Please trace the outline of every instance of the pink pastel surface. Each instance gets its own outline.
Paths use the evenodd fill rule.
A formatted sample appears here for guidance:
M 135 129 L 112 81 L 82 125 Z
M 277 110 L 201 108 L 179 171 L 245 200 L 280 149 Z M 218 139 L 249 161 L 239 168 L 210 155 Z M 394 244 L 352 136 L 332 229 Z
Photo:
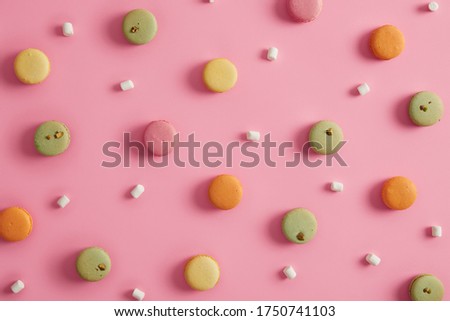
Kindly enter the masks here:
M 144 290 L 148 300 L 406 300 L 409 281 L 419 273 L 435 274 L 450 288 L 449 147 L 449 116 L 433 127 L 421 128 L 412 125 L 407 114 L 408 99 L 419 90 L 431 90 L 439 93 L 444 102 L 450 102 L 450 46 L 446 30 L 450 30 L 450 6 L 443 0 L 437 13 L 426 11 L 427 0 L 366 0 L 326 1 L 319 19 L 307 24 L 294 23 L 288 16 L 284 0 L 218 0 L 213 4 L 198 0 L 173 1 L 66 0 L 54 1 L 4 0 L 0 2 L 1 27 L 0 76 L 0 163 L 1 167 L 0 208 L 21 205 L 33 215 L 34 227 L 31 237 L 19 243 L 0 242 L 0 300 L 128 300 L 134 287 Z M 155 119 L 169 120 L 185 140 L 191 132 L 202 142 L 215 140 L 224 144 L 241 139 L 247 130 L 259 130 L 263 135 L 270 132 L 276 141 L 294 141 L 297 152 L 305 141 L 311 124 L 327 118 L 340 124 L 348 141 L 340 153 L 349 166 L 285 168 L 280 157 L 276 169 L 262 165 L 251 169 L 238 166 L 241 158 L 235 150 L 233 168 L 186 167 L 138 168 L 137 154 L 132 152 L 131 167 L 103 168 L 100 163 L 112 160 L 101 153 L 105 141 L 120 141 L 124 132 L 131 132 L 133 139 L 141 141 L 146 124 Z M 45 83 L 35 86 L 21 85 L 13 74 L 12 62 L 17 52 L 32 46 L 47 52 L 53 68 Z M 52 158 L 41 157 L 33 148 L 33 133 L 38 123 L 53 119 L 62 121 L 70 127 L 72 142 L 65 154 Z M 221 266 L 221 280 L 215 289 L 204 292 L 190 291 L 183 279 L 183 265 L 190 256 L 201 253 L 213 256 Z M 316 238 L 304 246 L 286 242 L 279 227 L 283 213 L 295 207 L 306 207 L 316 214 L 319 226 Z M 141 47 L 128 44 L 121 34 L 121 19 L 128 10 L 143 7 L 149 9 L 158 19 L 159 31 L 152 42 Z M 212 208 L 207 198 L 207 185 L 214 176 L 224 173 L 236 175 L 244 187 L 244 198 L 238 207 L 226 213 Z M 401 56 L 388 62 L 372 58 L 367 43 L 371 29 L 391 23 L 404 32 L 407 46 Z M 385 178 L 402 174 L 415 182 L 419 194 L 415 205 L 403 212 L 388 211 L 380 200 L 380 187 Z M 88 245 L 106 248 L 112 259 L 112 271 L 102 282 L 86 283 L 76 275 L 74 264 L 77 253 Z M 205 90 L 201 80 L 202 67 L 208 60 L 223 56 L 234 62 L 239 72 L 238 84 L 228 93 L 214 94 Z M 369 251 L 383 258 L 379 267 L 368 266 L 363 259 Z M 75 35 L 70 38 L 62 37 L 61 26 L 66 20 L 74 23 Z M 294 265 L 298 277 L 287 281 L 280 273 L 285 265 Z M 13 296 L 8 287 L 19 278 L 27 285 L 21 293 Z M 330 193 L 328 185 L 334 179 L 346 184 L 344 193 Z M 135 201 L 128 192 L 138 183 L 145 185 L 146 192 Z M 267 47 L 279 48 L 278 61 L 270 62 L 265 59 Z M 357 95 L 356 86 L 366 81 L 373 91 L 363 97 Z M 134 90 L 121 92 L 118 83 L 129 78 L 136 84 Z M 430 238 L 429 226 L 442 225 L 443 238 Z M 72 201 L 64 210 L 54 204 L 63 193 Z

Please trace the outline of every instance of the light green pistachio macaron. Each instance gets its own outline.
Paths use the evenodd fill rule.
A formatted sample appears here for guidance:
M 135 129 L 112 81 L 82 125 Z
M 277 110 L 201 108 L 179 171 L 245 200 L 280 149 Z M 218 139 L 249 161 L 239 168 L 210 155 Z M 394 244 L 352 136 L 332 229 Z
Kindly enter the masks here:
M 89 247 L 82 251 L 79 255 L 76 262 L 76 269 L 80 277 L 87 281 L 95 282 L 101 280 L 108 275 L 111 269 L 111 261 L 110 257 L 106 251 L 101 248 L 97 247 Z
M 126 14 L 123 20 L 122 26 L 122 30 L 125 37 L 130 43 L 137 45 L 141 45 L 145 44 L 149 42 L 154 38 L 156 34 L 158 29 L 157 22 L 155 17 L 152 13 L 145 9 L 136 9 L 131 11 Z
M 317 230 L 318 225 L 314 214 L 308 210 L 304 208 L 295 208 L 284 215 L 282 222 L 282 231 L 284 235 L 289 241 L 300 244 L 307 243 L 315 237 Z
M 435 124 L 440 121 L 443 116 L 444 110 L 444 105 L 440 97 L 436 93 L 429 91 L 422 91 L 414 95 L 411 100 L 409 106 L 409 115 L 414 124 L 421 126 L 430 126 Z
M 312 149 L 316 152 L 320 154 L 331 154 L 336 153 L 339 149 L 339 145 L 344 139 L 343 132 L 339 125 L 334 122 L 325 120 L 314 124 L 310 131 L 309 136 L 310 145 Z
M 410 298 L 414 301 L 442 301 L 444 294 L 444 287 L 441 281 L 436 277 L 432 275 L 428 274 L 421 274 L 416 277 L 411 283 L 409 288 Z
M 61 122 L 55 121 L 48 121 L 41 124 L 37 129 L 35 133 L 34 142 L 36 150 L 41 154 L 45 156 L 55 156 L 60 154 L 64 152 L 68 147 L 70 143 L 70 134 L 69 130 L 65 124 Z

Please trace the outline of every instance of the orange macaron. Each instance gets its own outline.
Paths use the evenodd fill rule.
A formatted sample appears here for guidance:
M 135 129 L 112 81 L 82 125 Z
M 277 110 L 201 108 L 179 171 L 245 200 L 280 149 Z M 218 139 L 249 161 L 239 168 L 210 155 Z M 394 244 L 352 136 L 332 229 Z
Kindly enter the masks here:
M 388 179 L 384 183 L 382 189 L 382 197 L 383 201 L 388 208 L 395 210 L 404 210 L 412 206 L 415 201 L 417 196 L 417 192 L 416 187 L 413 182 L 409 179 L 405 177 L 399 176 Z
M 370 47 L 373 53 L 378 59 L 385 60 L 389 60 L 399 56 L 402 52 L 405 46 L 405 42 L 403 34 L 397 27 L 390 25 L 385 25 L 378 28 L 373 31 L 370 37 Z
M 17 207 L 10 207 L 0 212 L 0 237 L 7 241 L 14 242 L 23 240 L 27 238 L 30 234 L 32 230 L 33 223 L 31 215 L 24 209 Z
M 216 207 L 223 210 L 229 210 L 237 206 L 240 202 L 242 198 L 243 193 L 242 186 L 240 182 L 235 176 L 223 174 L 218 176 L 214 178 L 209 187 L 209 198 L 212 204 Z

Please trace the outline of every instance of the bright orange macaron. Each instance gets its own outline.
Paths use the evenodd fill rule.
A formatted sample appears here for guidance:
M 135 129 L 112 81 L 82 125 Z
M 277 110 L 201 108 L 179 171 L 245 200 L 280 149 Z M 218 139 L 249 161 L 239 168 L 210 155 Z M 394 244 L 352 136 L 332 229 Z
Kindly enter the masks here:
M 223 174 L 218 176 L 214 178 L 209 187 L 209 198 L 212 204 L 216 207 L 223 210 L 229 210 L 237 206 L 240 202 L 242 198 L 243 193 L 242 186 L 240 182 L 235 176 Z
M 399 56 L 402 52 L 405 46 L 405 42 L 404 37 L 402 33 L 397 27 L 390 25 L 384 25 L 374 30 L 371 35 L 370 40 L 370 47 L 373 53 L 378 59 L 385 60 L 389 60 Z
M 7 241 L 11 242 L 24 240 L 28 237 L 32 230 L 33 223 L 31 215 L 25 210 L 19 207 L 10 207 L 0 212 L 0 237 Z
M 404 210 L 412 206 L 416 199 L 417 195 L 417 191 L 415 186 L 413 182 L 409 179 L 401 176 L 397 176 L 389 179 L 384 182 L 382 189 L 382 197 L 383 201 L 388 208 L 395 210 Z

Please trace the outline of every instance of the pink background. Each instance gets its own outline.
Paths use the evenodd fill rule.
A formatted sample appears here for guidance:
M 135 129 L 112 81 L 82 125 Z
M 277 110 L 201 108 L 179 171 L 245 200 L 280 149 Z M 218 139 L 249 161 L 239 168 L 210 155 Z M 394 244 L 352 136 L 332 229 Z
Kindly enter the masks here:
M 19 205 L 31 212 L 35 223 L 31 237 L 19 243 L 0 242 L 0 300 L 128 300 L 134 286 L 145 291 L 147 300 L 406 300 L 408 284 L 417 273 L 433 273 L 450 286 L 449 225 L 448 117 L 432 128 L 413 127 L 407 115 L 408 100 L 416 91 L 433 90 L 446 102 L 450 101 L 450 47 L 446 30 L 450 29 L 450 6 L 443 0 L 437 13 L 426 12 L 426 0 L 366 0 L 326 1 L 320 18 L 309 24 L 292 23 L 284 9 L 284 0 L 218 0 L 212 5 L 200 0 L 169 1 L 69 0 L 50 1 L 3 0 L 0 4 L 1 28 L 0 126 L 1 208 Z M 294 141 L 299 151 L 313 122 L 328 118 L 340 123 L 349 142 L 341 151 L 349 167 L 292 168 L 276 167 L 239 168 L 237 153 L 234 168 L 175 168 L 138 168 L 135 153 L 130 168 L 102 169 L 102 145 L 109 140 L 120 140 L 123 132 L 131 131 L 133 139 L 140 140 L 146 123 L 163 118 L 173 123 L 184 139 L 193 131 L 202 142 L 214 140 L 227 144 L 251 129 L 271 134 L 276 141 Z M 67 153 L 50 159 L 38 155 L 33 146 L 33 132 L 39 123 L 55 118 L 69 125 L 73 140 Z M 42 85 L 28 86 L 19 83 L 13 74 L 12 61 L 20 50 L 33 46 L 47 53 L 53 66 L 50 76 Z M 187 257 L 204 252 L 216 258 L 222 270 L 220 283 L 212 291 L 196 292 L 186 287 L 182 274 Z M 316 238 L 306 245 L 291 244 L 281 235 L 280 222 L 283 214 L 294 207 L 306 207 L 315 213 L 320 226 Z M 155 39 L 146 46 L 132 46 L 121 35 L 121 19 L 128 10 L 144 7 L 155 14 L 160 28 Z M 403 30 L 407 44 L 402 56 L 390 61 L 373 60 L 366 44 L 371 30 L 389 22 Z M 215 57 L 228 57 L 240 70 L 237 87 L 225 94 L 207 93 L 200 79 L 203 63 Z M 420 195 L 413 207 L 403 212 L 388 211 L 380 201 L 380 185 L 386 177 L 405 175 L 415 182 Z M 105 248 L 112 257 L 112 272 L 102 282 L 86 283 L 75 274 L 74 262 L 78 251 L 93 244 Z M 222 172 L 236 175 L 244 186 L 244 197 L 240 205 L 227 213 L 213 209 L 207 198 L 208 182 Z M 364 255 L 372 250 L 383 259 L 377 268 L 364 263 Z M 283 266 L 293 264 L 299 276 L 291 281 L 280 276 Z M 69 39 L 61 35 L 61 24 L 66 21 L 73 22 L 76 35 Z M 128 193 L 137 182 L 146 186 L 146 192 L 136 201 Z M 337 194 L 328 191 L 328 184 L 335 179 L 345 183 L 345 192 Z M 8 289 L 17 278 L 26 282 L 26 289 L 16 296 Z M 277 62 L 265 61 L 265 50 L 271 46 L 280 48 Z M 137 88 L 128 92 L 118 91 L 118 82 L 132 78 Z M 429 236 L 429 225 L 443 225 L 444 236 L 438 240 Z M 355 94 L 355 87 L 367 81 L 373 90 L 363 98 Z M 54 202 L 64 193 L 73 201 L 64 209 L 58 209 Z

